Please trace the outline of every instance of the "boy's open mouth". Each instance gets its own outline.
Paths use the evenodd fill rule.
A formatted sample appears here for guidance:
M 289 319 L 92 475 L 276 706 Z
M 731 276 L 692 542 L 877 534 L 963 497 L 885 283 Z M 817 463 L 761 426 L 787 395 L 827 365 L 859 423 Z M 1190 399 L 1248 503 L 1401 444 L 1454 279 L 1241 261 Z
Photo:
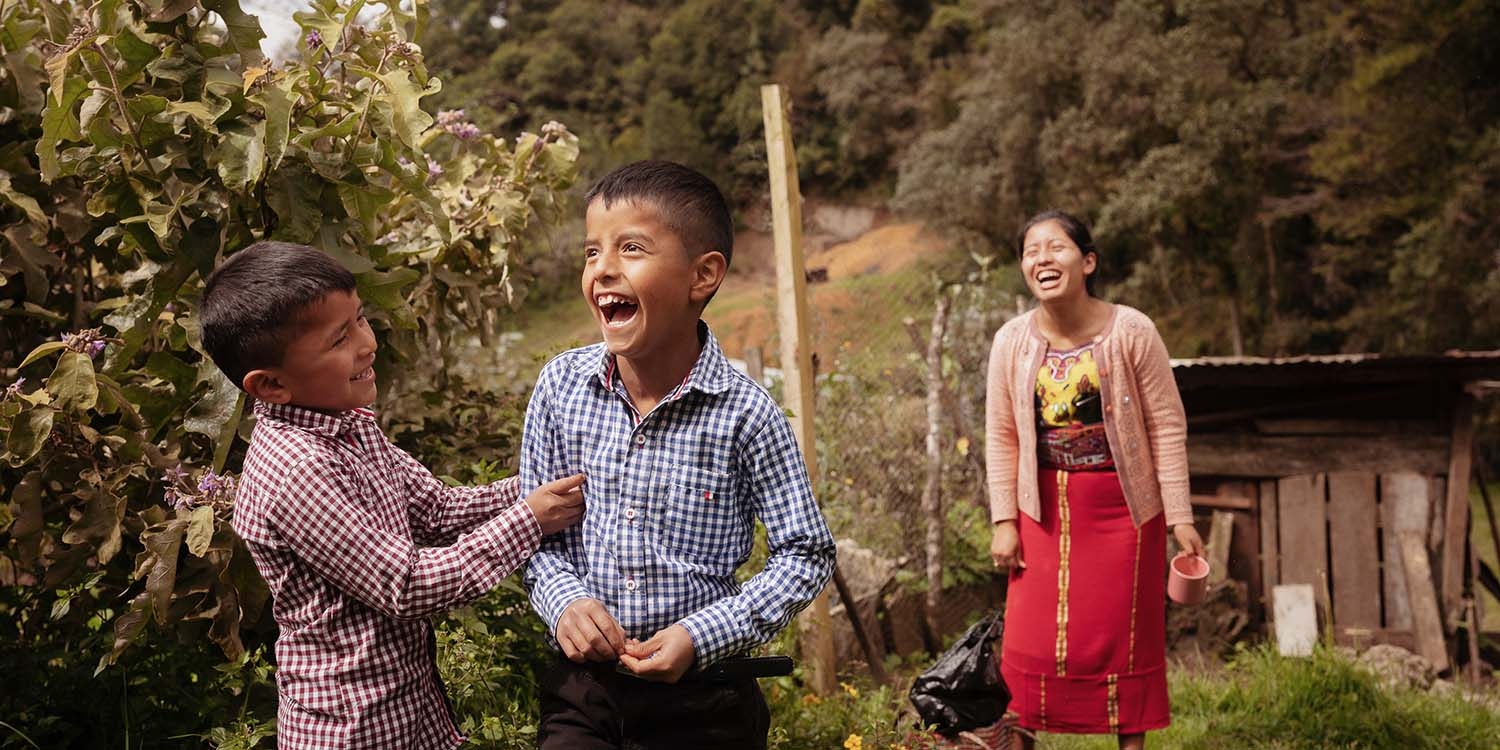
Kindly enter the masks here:
M 619 294 L 603 294 L 596 297 L 596 304 L 607 326 L 618 326 L 623 325 L 633 319 L 639 307 L 638 303 Z
M 350 378 L 351 381 L 356 382 L 362 382 L 372 379 L 374 376 L 373 366 L 366 368 Z

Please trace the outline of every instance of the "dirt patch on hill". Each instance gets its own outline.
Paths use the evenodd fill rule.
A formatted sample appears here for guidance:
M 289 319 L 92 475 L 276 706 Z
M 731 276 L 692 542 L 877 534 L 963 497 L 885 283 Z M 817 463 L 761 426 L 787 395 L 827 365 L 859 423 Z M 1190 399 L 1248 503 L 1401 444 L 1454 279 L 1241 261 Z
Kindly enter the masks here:
M 946 243 L 917 223 L 898 223 L 877 227 L 849 241 L 823 244 L 826 236 L 807 242 L 806 266 L 811 273 L 825 272 L 827 281 L 811 283 L 808 288 L 811 323 L 818 356 L 826 363 L 840 341 L 859 340 L 861 332 L 869 327 L 871 311 L 881 309 L 836 284 L 841 280 L 906 273 L 913 264 L 946 250 Z M 741 358 L 749 347 L 760 347 L 769 363 L 779 358 L 777 333 L 773 244 L 769 233 L 745 231 L 737 235 L 733 271 L 704 315 L 729 356 Z

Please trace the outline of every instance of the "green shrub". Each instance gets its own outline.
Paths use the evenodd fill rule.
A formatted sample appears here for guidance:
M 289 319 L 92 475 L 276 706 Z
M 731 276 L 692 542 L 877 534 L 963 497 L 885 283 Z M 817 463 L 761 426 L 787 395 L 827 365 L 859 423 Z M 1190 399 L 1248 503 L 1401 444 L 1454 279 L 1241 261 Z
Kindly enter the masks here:
M 202 277 L 222 258 L 263 237 L 313 244 L 351 267 L 381 343 L 382 411 L 404 442 L 442 459 L 447 473 L 464 468 L 459 455 L 509 463 L 518 411 L 499 407 L 477 414 L 460 382 L 449 377 L 456 342 L 487 337 L 510 298 L 510 260 L 539 221 L 555 217 L 557 195 L 573 181 L 577 140 L 558 124 L 508 140 L 483 133 L 456 111 L 429 115 L 421 106 L 442 85 L 428 74 L 410 33 L 426 21 L 422 2 L 410 14 L 393 5 L 355 21 L 362 1 L 318 0 L 296 16 L 303 32 L 296 60 L 276 65 L 261 58 L 259 24 L 232 0 L 62 0 L 0 1 L 0 313 L 0 492 L 0 672 L 26 677 L 27 690 L 0 690 L 0 713 L 11 727 L 0 743 L 104 747 L 127 735 L 129 748 L 180 746 L 190 734 L 224 747 L 269 746 L 270 691 L 256 679 L 273 636 L 265 588 L 229 525 L 234 475 L 249 429 L 243 395 L 202 355 L 195 308 Z

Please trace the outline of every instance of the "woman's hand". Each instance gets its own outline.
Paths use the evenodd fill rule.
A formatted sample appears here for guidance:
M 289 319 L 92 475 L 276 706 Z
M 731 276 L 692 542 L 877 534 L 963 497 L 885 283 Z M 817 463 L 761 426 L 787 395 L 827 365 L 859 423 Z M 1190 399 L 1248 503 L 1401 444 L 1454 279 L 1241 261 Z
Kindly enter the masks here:
M 990 553 L 994 566 L 998 569 L 1023 568 L 1027 567 L 1022 558 L 1016 521 L 1011 520 L 997 522 L 993 526 L 992 542 Z
M 1181 549 L 1201 557 L 1205 556 L 1205 546 L 1203 540 L 1192 523 L 1182 523 L 1172 527 L 1173 533 Z

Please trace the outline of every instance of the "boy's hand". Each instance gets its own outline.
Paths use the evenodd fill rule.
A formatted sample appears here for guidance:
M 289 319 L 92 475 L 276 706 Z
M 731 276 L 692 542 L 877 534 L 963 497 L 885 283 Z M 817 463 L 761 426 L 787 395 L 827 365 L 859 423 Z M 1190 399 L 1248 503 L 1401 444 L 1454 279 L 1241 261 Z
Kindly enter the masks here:
M 585 479 L 584 474 L 577 474 L 541 485 L 527 497 L 526 502 L 540 526 L 543 535 L 551 534 L 564 529 L 574 524 L 582 517 L 584 510 L 584 496 L 581 488 Z
M 567 607 L 559 619 L 556 628 L 556 638 L 568 659 L 578 664 L 587 661 L 604 662 L 613 662 L 625 651 L 625 640 L 622 628 L 601 601 L 590 598 L 583 598 L 574 601 Z
M 620 663 L 637 676 L 650 681 L 676 683 L 695 661 L 695 649 L 691 635 L 681 624 L 675 624 L 658 632 L 645 642 L 633 641 L 626 644 L 625 652 L 619 656 Z

